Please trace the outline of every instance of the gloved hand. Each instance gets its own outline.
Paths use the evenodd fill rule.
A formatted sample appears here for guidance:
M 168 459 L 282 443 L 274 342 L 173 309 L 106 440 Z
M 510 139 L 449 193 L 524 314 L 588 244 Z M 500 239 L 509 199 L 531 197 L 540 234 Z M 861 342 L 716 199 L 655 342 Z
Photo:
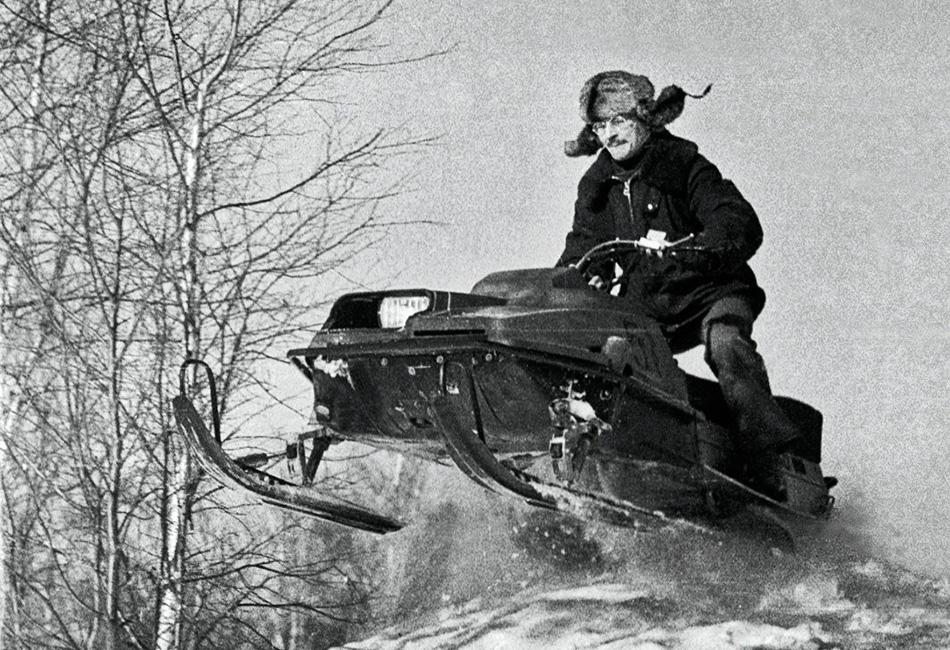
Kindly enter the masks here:
M 696 246 L 691 246 L 667 251 L 668 256 L 687 269 L 704 274 L 727 270 L 726 258 L 720 250 Z
M 596 290 L 603 291 L 608 286 L 613 275 L 613 261 L 603 261 L 589 265 L 583 274 L 587 282 L 587 284 Z M 577 268 L 575 264 L 571 264 L 570 267 Z

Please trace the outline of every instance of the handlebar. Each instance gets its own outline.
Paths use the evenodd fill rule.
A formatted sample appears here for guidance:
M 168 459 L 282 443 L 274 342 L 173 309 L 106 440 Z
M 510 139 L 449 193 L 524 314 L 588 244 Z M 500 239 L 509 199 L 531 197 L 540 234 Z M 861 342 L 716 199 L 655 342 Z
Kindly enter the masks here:
M 704 247 L 695 245 L 688 245 L 696 236 L 691 234 L 682 239 L 671 242 L 654 240 L 642 237 L 638 240 L 623 240 L 619 239 L 601 243 L 589 250 L 574 266 L 582 275 L 595 262 L 633 252 L 646 255 L 654 255 L 668 253 L 673 254 L 686 251 L 710 254 L 715 252 Z

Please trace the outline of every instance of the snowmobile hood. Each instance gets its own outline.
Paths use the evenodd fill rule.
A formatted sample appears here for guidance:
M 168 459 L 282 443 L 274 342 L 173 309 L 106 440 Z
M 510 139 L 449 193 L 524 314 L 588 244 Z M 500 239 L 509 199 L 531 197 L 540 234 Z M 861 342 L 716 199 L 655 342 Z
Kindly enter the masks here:
M 647 374 L 650 382 L 671 395 L 685 397 L 685 387 L 657 322 L 644 315 L 634 302 L 592 290 L 574 269 L 550 268 L 493 273 L 475 285 L 471 294 L 421 289 L 348 294 L 338 299 L 323 329 L 314 336 L 307 348 L 291 350 L 288 354 L 296 362 L 321 357 L 328 359 L 433 355 L 459 350 L 515 349 L 541 355 L 551 363 L 580 364 L 595 373 L 618 371 Z M 379 314 L 386 299 L 413 300 L 419 310 L 406 318 L 403 327 L 383 328 Z

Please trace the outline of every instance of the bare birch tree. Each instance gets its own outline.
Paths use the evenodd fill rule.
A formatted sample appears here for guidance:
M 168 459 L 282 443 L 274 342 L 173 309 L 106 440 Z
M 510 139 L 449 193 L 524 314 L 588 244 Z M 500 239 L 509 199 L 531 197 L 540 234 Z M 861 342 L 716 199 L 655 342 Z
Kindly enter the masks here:
M 321 301 L 314 284 L 380 237 L 393 223 L 377 206 L 398 189 L 398 178 L 386 172 L 386 161 L 425 145 L 428 141 L 379 131 L 349 133 L 331 87 L 338 77 L 434 55 L 397 55 L 374 40 L 391 2 L 218 1 L 84 0 L 0 1 L 6 26 L 0 68 L 6 170 L 2 175 L 3 333 L 3 477 L 4 513 L 4 583 L 12 597 L 4 606 L 3 636 L 12 647 L 141 648 L 215 647 L 256 609 L 286 609 L 342 618 L 305 586 L 336 589 L 344 606 L 359 606 L 366 596 L 325 546 L 296 567 L 278 549 L 298 548 L 297 521 L 254 527 L 214 508 L 213 487 L 200 486 L 189 457 L 172 438 L 167 398 L 174 389 L 175 360 L 188 356 L 209 359 L 220 369 L 223 413 L 254 398 L 256 365 Z M 290 161 L 278 151 L 292 137 L 313 143 L 308 161 Z M 273 647 L 274 637 L 261 634 L 248 647 Z M 264 538 L 274 538 L 277 550 L 260 550 Z

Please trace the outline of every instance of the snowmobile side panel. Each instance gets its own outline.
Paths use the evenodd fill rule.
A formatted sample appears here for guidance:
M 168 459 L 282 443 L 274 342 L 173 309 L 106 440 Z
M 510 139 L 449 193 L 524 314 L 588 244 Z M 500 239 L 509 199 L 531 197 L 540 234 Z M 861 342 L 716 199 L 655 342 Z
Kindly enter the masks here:
M 438 358 L 447 358 L 456 353 L 465 354 L 515 353 L 519 358 L 546 365 L 570 369 L 580 372 L 635 384 L 637 390 L 688 416 L 694 416 L 697 412 L 688 402 L 685 391 L 668 390 L 654 379 L 658 372 L 643 373 L 638 370 L 616 371 L 612 370 L 614 362 L 607 354 L 526 339 L 496 337 L 490 334 L 461 334 L 453 336 L 409 337 L 392 332 L 382 336 L 377 332 L 350 331 L 335 333 L 321 333 L 316 336 L 310 346 L 289 351 L 287 355 L 301 363 L 302 359 L 312 364 L 315 359 L 336 360 L 372 359 L 387 360 L 411 356 Z M 668 369 L 664 368 L 662 374 L 682 373 L 673 365 Z
M 824 482 L 819 483 L 813 480 L 814 470 L 807 478 L 794 476 L 794 472 L 786 471 L 786 484 L 788 488 L 788 500 L 778 501 L 753 489 L 741 482 L 709 466 L 703 466 L 710 489 L 718 489 L 729 496 L 743 500 L 753 500 L 767 505 L 772 508 L 806 520 L 823 520 L 828 517 L 833 501 Z M 785 457 L 790 464 L 797 458 L 786 453 Z

